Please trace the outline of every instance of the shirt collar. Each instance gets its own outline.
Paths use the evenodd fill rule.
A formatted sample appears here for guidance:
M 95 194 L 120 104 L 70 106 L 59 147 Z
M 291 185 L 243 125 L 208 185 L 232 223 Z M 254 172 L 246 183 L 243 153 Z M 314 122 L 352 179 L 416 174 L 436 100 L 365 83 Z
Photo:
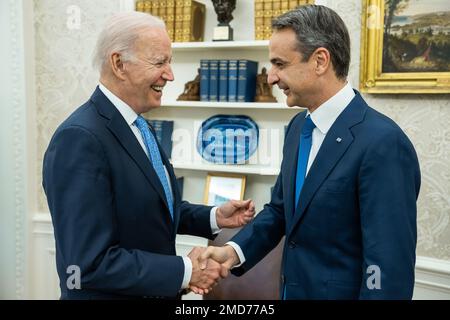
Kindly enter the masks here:
M 110 101 L 116 108 L 118 110 L 129 126 L 133 125 L 138 116 L 132 108 L 114 94 L 102 84 L 100 82 L 99 87 L 99 88 Z
M 311 119 L 319 130 L 320 130 L 325 136 L 335 121 L 341 113 L 347 106 L 351 101 L 355 95 L 355 94 L 349 82 L 345 86 L 332 97 L 322 104 L 316 110 L 311 113 L 308 110 L 306 116 L 311 115 Z

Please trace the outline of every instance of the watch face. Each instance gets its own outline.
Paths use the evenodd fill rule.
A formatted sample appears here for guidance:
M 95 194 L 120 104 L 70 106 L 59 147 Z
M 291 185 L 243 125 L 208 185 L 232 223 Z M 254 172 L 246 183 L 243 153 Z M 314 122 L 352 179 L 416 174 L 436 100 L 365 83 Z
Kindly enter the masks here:
M 243 115 L 216 115 L 205 120 L 200 127 L 197 138 L 197 150 L 202 157 L 209 162 L 220 164 L 244 164 L 249 160 L 250 156 L 254 154 L 258 147 L 259 131 L 258 126 L 250 117 Z

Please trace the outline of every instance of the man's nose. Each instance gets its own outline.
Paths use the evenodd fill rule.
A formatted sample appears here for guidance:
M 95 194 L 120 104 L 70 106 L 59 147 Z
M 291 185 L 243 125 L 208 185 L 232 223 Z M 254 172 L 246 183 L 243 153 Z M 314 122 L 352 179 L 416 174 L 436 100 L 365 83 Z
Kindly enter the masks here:
M 169 63 L 166 70 L 163 74 L 163 78 L 167 81 L 173 81 L 174 79 L 174 75 L 170 64 Z
M 276 84 L 279 80 L 278 76 L 276 74 L 273 67 L 271 67 L 268 72 L 268 76 L 267 79 L 269 84 L 272 85 Z

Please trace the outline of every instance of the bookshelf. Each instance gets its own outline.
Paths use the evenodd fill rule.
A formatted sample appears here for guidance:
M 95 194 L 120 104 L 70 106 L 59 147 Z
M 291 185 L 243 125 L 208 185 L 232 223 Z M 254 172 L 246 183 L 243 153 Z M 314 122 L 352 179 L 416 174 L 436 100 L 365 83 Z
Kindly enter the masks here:
M 220 173 L 232 173 L 243 174 L 247 176 L 245 197 L 254 199 L 258 210 L 262 209 L 263 205 L 270 200 L 270 189 L 274 184 L 280 169 L 282 149 L 285 127 L 294 116 L 303 109 L 297 108 L 287 108 L 284 95 L 278 88 L 273 87 L 273 94 L 277 99 L 278 103 L 245 103 L 189 101 L 176 101 L 177 97 L 183 92 L 185 83 L 195 78 L 197 70 L 200 66 L 200 59 L 246 59 L 259 61 L 258 72 L 264 67 L 271 69 L 268 57 L 269 40 L 254 40 L 254 1 L 238 1 L 233 12 L 234 19 L 231 23 L 235 34 L 235 41 L 229 42 L 211 42 L 213 29 L 217 24 L 217 18 L 210 0 L 198 0 L 206 5 L 205 34 L 205 42 L 184 42 L 172 44 L 173 57 L 172 64 L 175 80 L 166 84 L 163 95 L 161 107 L 150 112 L 146 116 L 153 119 L 174 121 L 174 127 L 172 157 L 172 162 L 177 176 L 184 176 L 184 191 L 183 198 L 194 203 L 202 203 L 207 172 Z M 218 114 L 237 115 L 245 115 L 250 117 L 258 124 L 260 131 L 260 139 L 257 152 L 249 159 L 251 164 L 241 165 L 218 165 L 204 161 L 197 152 L 196 148 L 197 134 L 202 122 L 210 117 Z

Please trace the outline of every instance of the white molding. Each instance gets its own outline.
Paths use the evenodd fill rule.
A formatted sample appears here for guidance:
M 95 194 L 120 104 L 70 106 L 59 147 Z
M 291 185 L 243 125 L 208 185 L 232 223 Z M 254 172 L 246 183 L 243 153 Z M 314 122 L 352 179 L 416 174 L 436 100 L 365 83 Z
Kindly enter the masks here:
M 173 52 L 197 51 L 212 50 L 216 49 L 219 50 L 234 50 L 238 49 L 253 50 L 267 50 L 269 42 L 268 40 L 251 40 L 245 41 L 232 41 L 228 42 L 224 41 L 218 42 L 209 41 L 199 42 L 176 42 L 172 43 Z
M 19 299 L 23 298 L 25 289 L 24 265 L 26 261 L 25 256 L 25 243 L 24 239 L 25 231 L 24 224 L 25 226 L 26 198 L 26 177 L 23 170 L 26 162 L 26 154 L 24 136 L 25 129 L 23 120 L 25 119 L 23 100 L 25 91 L 24 84 L 24 72 L 23 65 L 24 59 L 23 36 L 23 16 L 22 1 L 10 0 L 8 6 L 10 9 L 9 14 L 10 28 L 9 32 L 10 40 L 10 62 L 9 67 L 11 71 L 11 88 L 14 95 L 10 102 L 9 107 L 13 110 L 12 119 L 12 141 L 11 146 L 14 159 L 13 178 L 14 176 L 14 204 L 15 236 L 15 296 Z
M 450 261 L 449 261 L 426 257 L 417 257 L 416 266 L 416 275 L 414 295 L 414 299 L 450 299 Z
M 211 164 L 200 162 L 201 163 L 183 162 L 172 162 L 173 168 L 178 169 L 188 170 L 203 171 L 224 172 L 231 173 L 250 174 L 268 176 L 275 176 L 279 174 L 280 169 L 276 167 L 271 166 L 253 165 L 249 164 L 243 165 L 221 165 Z
M 169 107 L 192 108 L 223 108 L 228 109 L 232 108 L 247 109 L 270 109 L 285 110 L 289 110 L 297 112 L 304 110 L 303 108 L 295 107 L 292 108 L 283 103 L 271 103 L 233 102 L 220 102 L 198 101 L 165 101 L 163 100 L 162 104 L 164 108 L 165 107 Z
M 416 266 L 416 270 L 417 270 L 444 275 L 450 277 L 450 261 L 443 260 L 432 258 L 420 256 L 418 258 L 417 256 Z

